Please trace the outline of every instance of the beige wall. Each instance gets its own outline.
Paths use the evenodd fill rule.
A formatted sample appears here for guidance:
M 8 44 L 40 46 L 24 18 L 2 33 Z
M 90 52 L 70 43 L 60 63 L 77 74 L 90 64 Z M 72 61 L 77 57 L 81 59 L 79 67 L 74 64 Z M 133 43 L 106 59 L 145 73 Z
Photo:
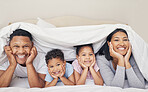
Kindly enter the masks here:
M 147 3 L 148 5 L 148 0 L 0 0 L 0 28 L 4 27 L 5 26 L 10 22 L 16 21 L 20 21 L 26 19 L 30 19 L 38 17 L 44 18 L 48 18 L 56 16 L 70 15 L 74 15 L 79 16 L 86 17 L 94 19 L 111 20 L 120 21 L 120 22 L 129 24 L 147 43 L 148 41 L 148 36 L 147 38 L 148 31 L 147 24 L 148 18 L 148 8 Z

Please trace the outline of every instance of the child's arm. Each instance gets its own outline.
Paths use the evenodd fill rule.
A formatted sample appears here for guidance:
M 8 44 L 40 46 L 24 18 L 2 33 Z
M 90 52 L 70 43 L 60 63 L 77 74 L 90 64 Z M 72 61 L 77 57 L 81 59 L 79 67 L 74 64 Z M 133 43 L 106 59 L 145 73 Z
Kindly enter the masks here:
M 89 68 L 89 69 L 94 80 L 94 83 L 97 85 L 103 85 L 103 80 L 101 76 L 99 71 L 96 72 L 94 69 L 94 66 L 96 62 L 95 57 L 94 55 L 94 60 L 90 67 Z
M 84 67 L 82 74 L 81 75 L 76 71 L 74 70 L 75 79 L 76 81 L 76 85 L 84 85 L 86 80 L 88 71 L 88 67 L 86 67 L 85 69 Z
M 46 80 L 45 87 L 49 87 L 54 86 L 57 84 L 58 78 L 54 78 L 51 82 L 47 82 Z
M 66 77 L 62 76 L 60 77 L 61 81 L 65 84 L 63 85 L 74 85 L 74 74 L 71 74 L 70 78 L 69 76 L 68 79 Z

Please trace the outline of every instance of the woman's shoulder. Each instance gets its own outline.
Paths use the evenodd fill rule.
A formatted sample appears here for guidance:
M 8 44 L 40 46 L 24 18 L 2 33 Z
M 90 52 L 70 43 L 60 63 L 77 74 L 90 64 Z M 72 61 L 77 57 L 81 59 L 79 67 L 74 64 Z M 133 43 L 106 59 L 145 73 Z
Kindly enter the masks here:
M 109 62 L 105 57 L 105 55 L 96 55 L 96 60 L 97 64 L 105 64 L 109 65 L 110 64 L 110 60 Z

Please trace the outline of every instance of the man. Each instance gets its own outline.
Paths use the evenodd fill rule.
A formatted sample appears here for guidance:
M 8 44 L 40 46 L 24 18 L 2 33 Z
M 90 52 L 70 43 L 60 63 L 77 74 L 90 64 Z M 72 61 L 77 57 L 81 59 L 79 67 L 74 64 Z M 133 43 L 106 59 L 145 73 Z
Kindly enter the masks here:
M 22 29 L 17 29 L 10 35 L 10 39 L 9 46 L 5 46 L 4 49 L 6 54 L 8 58 L 8 61 L 6 62 L 1 66 L 0 67 L 0 87 L 8 87 L 10 85 L 12 78 L 13 75 L 17 76 L 21 78 L 26 77 L 28 77 L 28 81 L 30 88 L 35 87 L 44 87 L 44 80 L 47 69 L 45 61 L 45 55 L 43 53 L 39 53 L 39 51 L 37 56 L 37 51 L 34 45 L 33 44 L 32 40 L 32 36 L 29 32 Z

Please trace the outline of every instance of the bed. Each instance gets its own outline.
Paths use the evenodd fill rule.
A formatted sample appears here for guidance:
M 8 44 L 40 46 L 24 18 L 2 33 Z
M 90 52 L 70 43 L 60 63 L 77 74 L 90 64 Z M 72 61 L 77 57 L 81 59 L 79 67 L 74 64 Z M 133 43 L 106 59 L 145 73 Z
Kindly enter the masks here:
M 41 18 L 25 20 L 19 21 L 21 22 L 13 22 L 9 23 L 10 25 L 5 27 L 0 30 L 0 32 L 10 30 L 9 35 L 14 29 L 19 28 L 25 28 L 29 30 L 33 35 L 36 39 L 35 40 L 35 44 L 39 50 L 40 51 L 46 52 L 46 50 L 50 48 L 48 48 L 42 49 L 43 43 L 43 42 L 39 40 L 44 40 L 44 45 L 45 47 L 50 45 L 51 46 L 50 50 L 53 47 L 59 48 L 63 50 L 67 61 L 70 62 L 74 60 L 75 59 L 74 50 L 71 46 L 77 45 L 90 43 L 94 43 L 95 53 L 98 51 L 104 42 L 106 36 L 112 31 L 104 32 L 100 33 L 95 31 L 102 30 L 112 30 L 118 27 L 125 28 L 132 31 L 127 32 L 131 35 L 130 39 L 134 41 L 132 41 L 132 45 L 136 47 L 133 49 L 133 53 L 139 53 L 143 52 L 143 61 L 144 63 L 147 58 L 148 53 L 145 51 L 148 51 L 148 47 L 146 43 L 142 40 L 142 38 L 137 35 L 126 23 L 122 23 L 118 21 L 114 21 L 96 20 L 81 17 L 73 16 L 62 16 L 60 17 L 56 17 L 48 19 L 46 18 L 41 19 Z M 113 92 L 129 92 L 133 91 L 138 92 L 143 92 L 148 91 L 148 89 L 128 88 L 123 89 L 118 87 L 102 86 L 100 86 L 94 85 L 92 80 L 87 80 L 85 85 L 68 86 L 64 86 L 60 83 L 57 84 L 57 86 L 48 88 L 29 88 L 27 78 L 22 79 L 17 77 L 13 77 L 13 81 L 11 82 L 10 87 L 4 88 L 0 88 L 0 92 L 13 92 L 17 91 L 26 92 L 26 91 L 33 92 L 43 92 L 41 91 L 48 92 L 60 92 L 62 91 L 67 92 L 71 91 L 72 92 L 99 92 L 97 91 L 104 92 L 108 92 L 106 91 Z M 147 72 L 148 68 L 144 68 L 142 67 L 148 66 L 148 63 L 142 64 L 139 59 L 140 56 L 137 56 L 140 54 L 135 54 L 135 56 L 138 62 L 137 62 L 140 68 L 147 81 L 148 80 L 148 76 Z M 8 43 L 2 39 L 0 39 L 0 41 L 4 43 L 5 44 L 1 44 L 0 55 L 0 64 L 2 64 L 6 59 L 6 58 L 3 52 L 2 47 L 4 45 Z M 48 44 L 49 40 L 47 41 L 44 37 L 48 35 L 45 33 L 42 33 L 42 30 L 46 31 L 50 29 L 50 34 L 48 34 L 52 37 L 50 39 L 54 39 L 54 41 L 52 40 Z M 80 34 L 84 32 L 84 30 L 86 34 L 92 34 L 87 38 L 89 39 L 84 39 L 84 37 L 79 37 L 82 35 L 79 35 Z M 137 48 L 139 48 L 139 44 L 137 47 L 137 42 L 138 42 L 142 43 L 144 48 L 141 51 L 137 51 Z M 57 30 L 62 35 L 61 38 L 55 38 L 58 34 L 53 36 L 54 33 L 57 33 Z M 74 39 L 73 35 L 82 40 L 75 40 L 74 42 L 70 42 Z M 133 40 L 135 36 L 139 40 Z M 65 36 L 65 34 L 68 39 L 63 39 Z M 96 34 L 100 34 L 100 37 L 96 36 Z M 99 40 L 94 40 L 96 39 L 101 39 Z M 78 31 L 80 33 L 78 34 L 77 34 Z M 0 36 L 2 37 L 2 33 Z M 91 38 L 94 37 L 95 39 Z M 145 87 L 148 88 L 148 86 Z M 68 34 L 69 36 L 66 35 Z

